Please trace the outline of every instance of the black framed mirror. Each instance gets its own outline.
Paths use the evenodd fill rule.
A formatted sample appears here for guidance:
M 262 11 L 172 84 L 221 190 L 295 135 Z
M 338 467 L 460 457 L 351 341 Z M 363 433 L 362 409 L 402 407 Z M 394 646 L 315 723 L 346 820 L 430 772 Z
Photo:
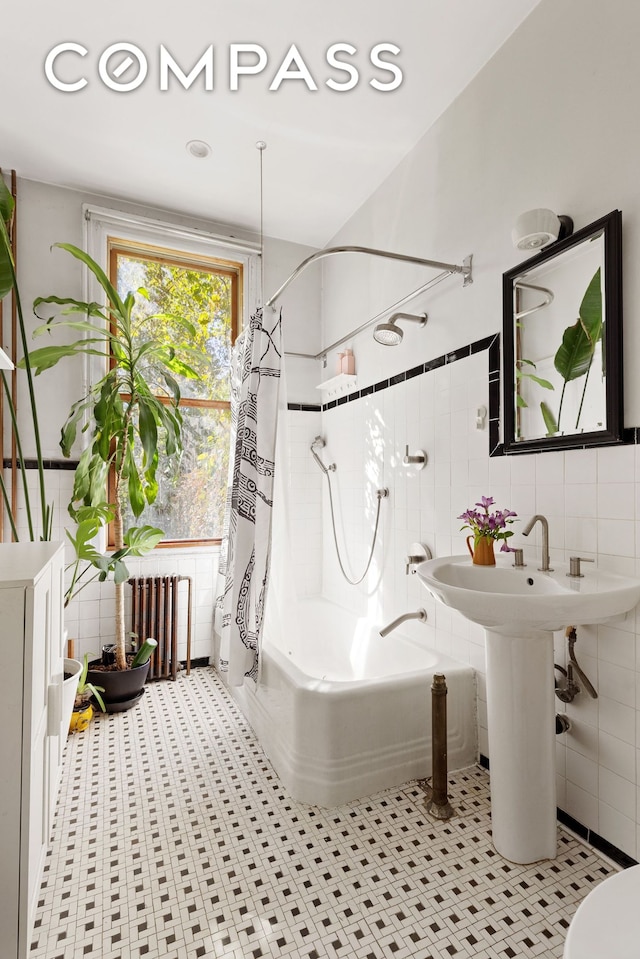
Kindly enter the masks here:
M 621 212 L 616 210 L 503 274 L 503 328 L 504 452 L 512 453 L 609 445 L 622 442 L 623 424 Z

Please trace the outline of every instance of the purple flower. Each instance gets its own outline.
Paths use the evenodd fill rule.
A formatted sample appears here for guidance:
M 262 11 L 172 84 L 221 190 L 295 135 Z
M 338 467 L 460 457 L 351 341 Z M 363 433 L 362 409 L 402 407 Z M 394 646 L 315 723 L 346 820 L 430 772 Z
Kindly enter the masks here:
M 515 512 L 509 509 L 489 511 L 489 507 L 495 504 L 494 498 L 482 496 L 480 501 L 474 505 L 480 509 L 468 509 L 456 518 L 465 521 L 461 529 L 470 529 L 475 538 L 486 537 L 496 540 L 502 540 L 501 552 L 511 552 L 505 541 L 513 535 L 512 531 L 507 529 L 517 516 Z

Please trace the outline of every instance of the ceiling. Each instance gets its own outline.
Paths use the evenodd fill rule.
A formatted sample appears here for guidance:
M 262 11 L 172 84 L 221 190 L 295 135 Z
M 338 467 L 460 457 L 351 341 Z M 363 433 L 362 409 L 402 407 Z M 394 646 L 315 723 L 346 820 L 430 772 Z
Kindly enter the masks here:
M 225 4 L 201 0 L 111 0 L 104 4 L 67 0 L 60 4 L 12 1 L 12 10 L 3 14 L 3 49 L 0 72 L 4 100 L 0 118 L 0 166 L 15 169 L 19 176 L 91 191 L 256 230 L 260 223 L 260 155 L 255 141 L 267 141 L 263 161 L 265 234 L 323 247 L 385 178 L 540 0 L 325 0 L 312 4 L 294 0 L 230 0 Z M 149 68 L 143 84 L 127 92 L 110 90 L 97 73 L 100 56 L 112 44 L 131 43 L 143 53 Z M 159 61 L 162 44 L 186 75 L 213 44 L 213 90 L 205 90 L 203 73 L 186 90 L 170 75 L 168 90 L 162 91 Z M 261 74 L 239 76 L 237 91 L 230 90 L 229 65 L 231 44 L 259 44 L 268 60 Z M 328 65 L 325 52 L 334 43 L 352 43 L 355 55 L 337 54 L 358 68 L 358 82 L 351 90 L 330 90 L 325 81 L 346 82 L 350 76 Z M 373 67 L 369 52 L 378 43 L 396 44 L 400 53 L 380 55 L 402 69 L 402 83 L 392 92 L 372 89 L 368 81 L 392 82 L 392 73 Z M 76 93 L 57 90 L 45 76 L 44 61 L 54 45 L 69 42 L 80 44 L 88 53 L 63 52 L 55 62 L 56 77 L 68 84 L 84 77 L 88 83 Z M 289 63 L 289 71 L 307 72 L 319 89 L 310 91 L 304 79 L 283 79 L 277 91 L 270 89 L 292 43 L 303 61 Z M 125 53 L 116 51 L 106 65 L 113 83 L 127 83 L 139 74 L 135 63 L 114 80 Z M 187 152 L 186 142 L 197 138 L 213 148 L 208 158 L 196 159 Z M 257 54 L 242 53 L 238 60 L 244 66 L 257 61 Z

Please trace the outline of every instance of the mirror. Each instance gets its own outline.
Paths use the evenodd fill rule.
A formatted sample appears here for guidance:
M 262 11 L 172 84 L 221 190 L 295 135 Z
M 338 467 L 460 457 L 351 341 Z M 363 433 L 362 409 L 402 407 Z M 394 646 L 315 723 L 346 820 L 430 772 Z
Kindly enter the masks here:
M 504 451 L 508 453 L 595 446 L 623 442 L 622 341 L 621 212 L 616 211 L 547 248 L 503 275 Z

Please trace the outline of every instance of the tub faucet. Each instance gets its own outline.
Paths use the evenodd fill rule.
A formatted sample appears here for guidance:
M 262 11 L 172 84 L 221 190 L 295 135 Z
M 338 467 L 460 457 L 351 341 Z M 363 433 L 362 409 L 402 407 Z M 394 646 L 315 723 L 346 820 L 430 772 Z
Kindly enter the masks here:
M 549 532 L 547 518 L 540 514 L 535 514 L 522 531 L 523 536 L 528 536 L 536 523 L 540 522 L 542 529 L 542 551 L 541 564 L 538 571 L 554 571 L 550 566 L 549 543 Z
M 427 614 L 425 608 L 421 608 L 416 611 L 403 614 L 395 619 L 389 624 L 381 629 L 380 629 L 379 634 L 384 637 L 406 621 L 416 619 L 422 622 L 427 622 Z

